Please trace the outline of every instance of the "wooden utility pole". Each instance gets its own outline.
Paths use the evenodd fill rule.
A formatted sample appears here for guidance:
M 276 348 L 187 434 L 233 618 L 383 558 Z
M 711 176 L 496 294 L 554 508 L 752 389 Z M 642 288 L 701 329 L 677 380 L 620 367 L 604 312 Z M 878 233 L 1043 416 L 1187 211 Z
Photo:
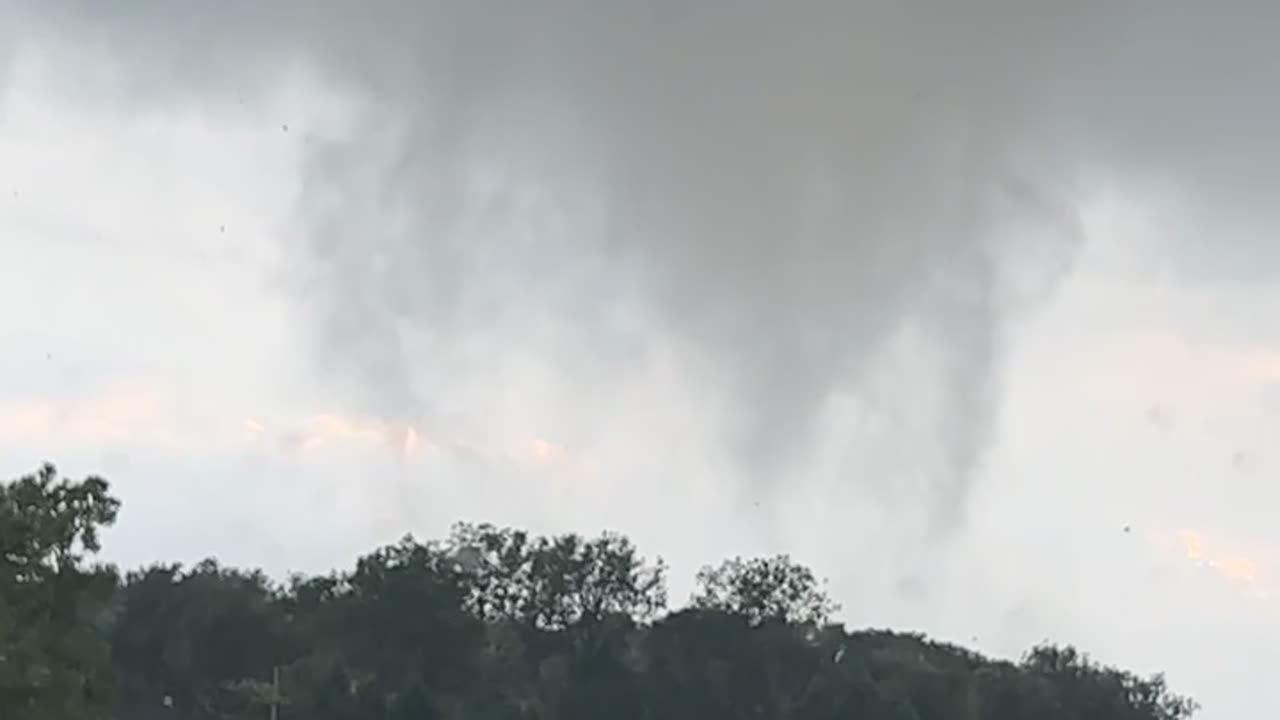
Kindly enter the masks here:
M 272 681 L 270 703 L 270 720 L 278 720 L 279 716 L 279 709 L 282 699 L 280 688 L 280 674 L 278 665 L 273 665 L 272 672 Z
M 271 679 L 269 683 L 258 679 L 248 678 L 232 683 L 226 686 L 256 708 L 267 706 L 270 720 L 279 720 L 281 706 L 288 705 L 288 698 L 282 693 L 281 682 L 281 669 L 279 665 L 273 665 Z

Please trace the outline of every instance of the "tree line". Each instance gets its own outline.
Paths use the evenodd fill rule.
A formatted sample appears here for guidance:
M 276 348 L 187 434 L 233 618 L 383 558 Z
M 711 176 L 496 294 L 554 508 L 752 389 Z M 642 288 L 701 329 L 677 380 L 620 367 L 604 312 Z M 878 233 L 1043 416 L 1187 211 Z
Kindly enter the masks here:
M 231 568 L 209 559 L 190 567 L 162 563 L 127 572 L 96 561 L 100 531 L 114 522 L 121 506 L 101 477 L 68 480 L 47 464 L 35 473 L 0 485 L 0 718 L 7 720 L 595 720 L 1086 720 L 1184 720 L 1197 711 L 1194 702 L 1169 690 L 1162 676 L 1143 677 L 1097 663 L 1070 646 L 1039 644 L 1015 662 L 993 659 L 913 633 L 848 629 L 830 619 L 837 608 L 811 570 L 785 556 L 728 560 L 698 572 L 695 595 L 685 607 L 669 609 L 664 564 L 647 559 L 621 534 L 544 536 L 483 524 L 457 524 L 446 539 L 425 542 L 409 537 L 358 558 L 349 570 L 274 582 L 260 571 Z

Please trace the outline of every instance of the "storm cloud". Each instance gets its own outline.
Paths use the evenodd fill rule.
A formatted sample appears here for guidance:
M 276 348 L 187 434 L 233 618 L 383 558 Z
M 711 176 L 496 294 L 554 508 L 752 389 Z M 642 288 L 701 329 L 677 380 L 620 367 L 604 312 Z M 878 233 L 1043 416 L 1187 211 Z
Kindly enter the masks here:
M 1053 292 L 1084 240 L 1077 209 L 1098 187 L 1121 178 L 1199 197 L 1206 207 L 1258 209 L 1273 183 L 1275 106 L 1256 90 L 1275 68 L 1262 22 L 1191 3 L 906 2 L 812 3 L 787 8 L 769 2 L 476 2 L 264 3 L 124 2 L 107 11 L 90 2 L 19 3 L 34 30 L 78 46 L 86 71 L 71 82 L 111 87 L 145 108 L 244 102 L 302 75 L 334 97 L 328 124 L 280 117 L 281 132 L 307 134 L 306 165 L 284 280 L 307 310 L 314 358 L 372 411 L 434 426 L 455 422 L 469 410 L 442 405 L 439 391 L 458 372 L 502 372 L 495 356 L 528 354 L 553 367 L 554 401 L 574 404 L 582 428 L 607 424 L 620 387 L 652 361 L 654 347 L 677 348 L 678 364 L 719 412 L 717 439 L 750 494 L 782 489 L 824 443 L 859 448 L 860 461 L 835 469 L 827 482 L 866 484 L 882 495 L 922 502 L 945 526 L 959 520 L 991 433 L 1008 327 Z M 1246 242 L 1218 254 L 1198 236 L 1168 240 L 1213 259 L 1177 267 L 1204 282 L 1265 267 L 1274 250 Z M 856 419 L 832 421 L 835 403 Z

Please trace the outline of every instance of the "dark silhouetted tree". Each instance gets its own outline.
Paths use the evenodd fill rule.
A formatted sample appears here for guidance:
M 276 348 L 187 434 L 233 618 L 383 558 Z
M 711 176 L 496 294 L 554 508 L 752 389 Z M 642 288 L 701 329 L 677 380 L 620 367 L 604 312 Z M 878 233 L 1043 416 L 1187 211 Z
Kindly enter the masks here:
M 273 705 L 281 720 L 848 720 L 1189 720 L 1197 706 L 1168 689 L 1162 676 L 1143 678 L 1093 662 L 1070 646 L 1037 645 L 1019 663 L 991 659 L 914 634 L 848 630 L 829 621 L 836 607 L 811 571 L 784 556 L 753 560 L 736 559 L 702 570 L 691 607 L 665 614 L 665 566 L 645 559 L 620 535 L 539 537 L 517 529 L 461 524 L 442 542 L 421 542 L 409 537 L 360 557 L 349 570 L 275 584 L 260 572 L 227 568 L 210 559 L 194 566 L 156 565 L 119 577 L 113 569 L 85 565 L 97 546 L 97 530 L 114 521 L 118 506 L 102 480 L 59 481 L 50 466 L 0 488 L 0 720 L 262 720 Z
M 823 590 L 824 582 L 817 579 L 809 568 L 793 562 L 788 555 L 750 559 L 734 558 L 714 567 L 706 566 L 696 575 L 697 588 L 691 603 L 696 607 L 720 610 L 744 616 L 753 625 L 768 621 L 817 624 L 824 624 L 839 608 Z

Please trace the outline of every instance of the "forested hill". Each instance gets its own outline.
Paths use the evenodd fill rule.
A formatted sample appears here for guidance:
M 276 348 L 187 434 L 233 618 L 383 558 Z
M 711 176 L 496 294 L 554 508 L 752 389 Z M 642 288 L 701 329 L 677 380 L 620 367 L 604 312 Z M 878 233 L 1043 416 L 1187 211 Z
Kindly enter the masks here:
M 94 563 L 99 529 L 114 522 L 119 506 L 102 479 L 65 480 L 49 466 L 0 487 L 0 717 L 4 720 L 170 720 L 266 718 L 321 720 L 739 720 L 1170 720 L 1191 717 L 1195 706 L 1167 689 L 1163 681 L 1093 664 L 1070 646 L 1036 646 L 1017 663 L 992 660 L 918 635 L 849 630 L 826 621 L 834 606 L 810 571 L 784 557 L 729 561 L 699 572 L 696 597 L 684 609 L 668 610 L 663 564 L 644 560 L 628 540 L 618 535 L 537 537 L 512 529 L 459 524 L 447 540 L 423 543 L 409 538 L 359 558 L 348 571 L 276 584 L 259 572 L 224 567 L 211 560 L 188 569 L 161 564 L 125 574 Z

